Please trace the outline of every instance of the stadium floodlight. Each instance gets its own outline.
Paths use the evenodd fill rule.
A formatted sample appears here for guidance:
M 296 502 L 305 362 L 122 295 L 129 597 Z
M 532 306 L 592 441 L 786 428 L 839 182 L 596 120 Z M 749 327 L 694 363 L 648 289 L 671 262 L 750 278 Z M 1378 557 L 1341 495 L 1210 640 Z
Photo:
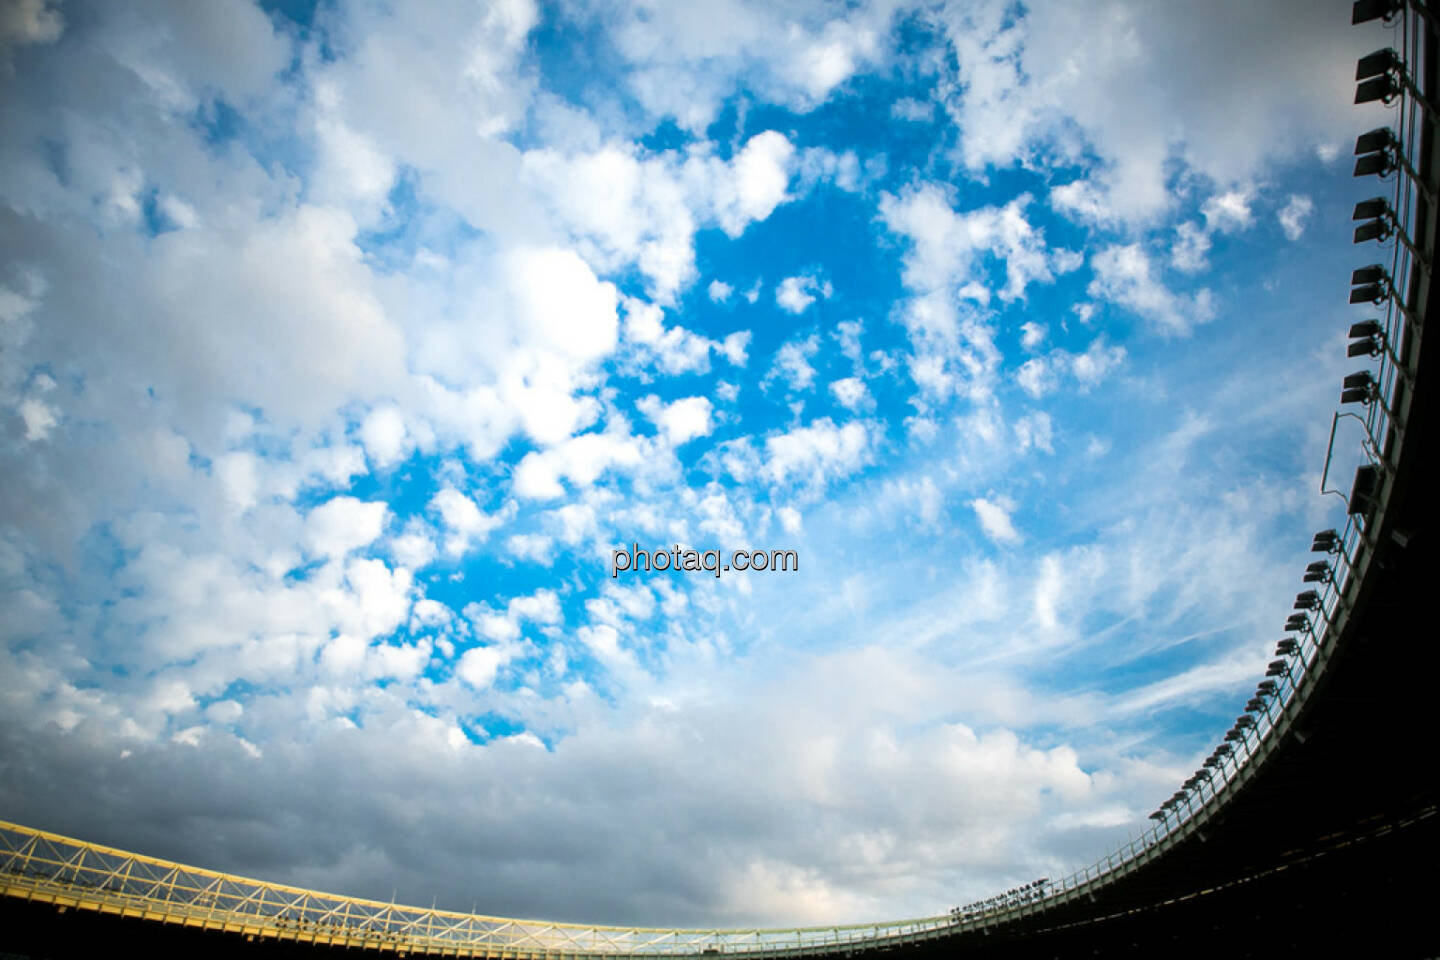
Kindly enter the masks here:
M 1371 392 L 1367 389 L 1347 389 L 1342 391 L 1340 404 L 1359 403 L 1369 404 L 1372 399 Z
M 1358 25 L 1382 18 L 1387 22 L 1391 20 L 1404 8 L 1405 0 L 1355 0 L 1352 9 L 1352 25 Z
M 1359 59 L 1356 70 L 1354 79 L 1358 82 L 1381 76 L 1397 70 L 1403 66 L 1400 56 L 1393 48 L 1384 48 Z
M 1354 358 L 1363 356 L 1378 357 L 1383 350 L 1381 341 L 1377 338 L 1370 337 L 1351 342 L 1347 347 L 1347 358 Z
M 1276 656 L 1289 656 L 1294 655 L 1299 652 L 1299 642 L 1292 638 L 1285 638 L 1278 642 L 1276 648 Z M 1268 691 L 1261 691 L 1268 694 L 1274 693 L 1273 683 Z
M 1390 128 L 1378 128 L 1357 138 L 1355 153 L 1356 159 L 1352 173 L 1354 177 L 1377 176 L 1382 178 L 1386 177 L 1396 169 L 1399 163 L 1397 150 L 1398 142 Z
M 1347 346 L 1347 356 L 1353 358 L 1359 356 L 1368 356 L 1377 357 L 1385 350 L 1386 340 L 1385 332 L 1379 321 L 1374 319 L 1369 319 L 1352 324 L 1347 335 L 1351 341 Z
M 1355 76 L 1357 85 L 1354 103 L 1361 104 L 1379 101 L 1389 104 L 1404 90 L 1401 80 L 1404 66 L 1399 54 L 1391 48 L 1384 48 L 1358 60 Z
M 1226 744 L 1219 744 L 1215 749 L 1214 753 L 1222 756 L 1230 754 L 1232 752 L 1232 748 Z
M 1219 757 L 1212 755 L 1203 762 L 1205 767 L 1209 768 L 1213 768 L 1218 766 L 1220 762 Z
M 1262 699 L 1252 697 L 1245 705 L 1245 710 L 1249 713 L 1259 712 L 1267 708 L 1265 703 Z
M 1254 727 L 1255 721 L 1253 717 L 1247 714 L 1243 714 L 1236 720 L 1235 727 Z
M 1379 101 L 1388 105 L 1394 101 L 1402 91 L 1402 86 L 1397 77 L 1388 73 L 1361 82 L 1357 85 L 1354 103 L 1358 105 Z
M 1308 590 L 1297 594 L 1294 602 L 1293 609 L 1298 610 L 1311 610 L 1320 607 L 1320 600 L 1318 594 L 1315 590 Z
M 1391 127 L 1380 127 L 1362 134 L 1357 137 L 1354 153 L 1357 158 L 1390 150 L 1399 147 L 1399 140 Z
M 1400 218 L 1385 197 L 1375 197 L 1356 204 L 1351 220 L 1361 223 L 1353 230 L 1353 241 L 1358 244 L 1374 240 L 1382 243 L 1394 236 L 1414 258 L 1428 265 L 1429 257 L 1417 248 L 1401 222 Z
M 1387 199 L 1383 197 L 1376 197 L 1356 204 L 1352 217 L 1352 221 L 1365 221 L 1355 228 L 1353 235 L 1354 242 L 1358 244 L 1372 240 L 1384 241 L 1390 237 L 1394 229 L 1395 217 Z
M 1293 632 L 1298 631 L 1308 631 L 1311 625 L 1307 616 L 1303 614 L 1293 614 L 1287 619 L 1284 630 Z
M 1352 288 L 1349 300 L 1351 304 L 1373 303 L 1378 304 L 1388 298 L 1391 287 L 1390 279 L 1384 267 L 1379 264 L 1373 264 L 1353 270 L 1351 282 Z
M 1358 202 L 1353 209 L 1352 221 L 1357 221 L 1377 219 L 1393 219 L 1393 213 L 1388 198 L 1381 195 L 1370 199 Z
M 1352 285 L 1377 283 L 1387 278 L 1387 274 L 1383 265 L 1376 263 L 1352 270 Z
M 1331 553 L 1338 551 L 1339 535 L 1337 531 L 1332 529 L 1315 533 L 1310 551 Z
M 1384 330 L 1379 320 L 1369 319 L 1351 324 L 1347 336 L 1351 339 L 1356 339 L 1368 337 L 1374 337 L 1379 338 L 1384 336 Z
M 1332 581 L 1332 569 L 1327 561 L 1317 561 L 1308 565 L 1302 579 L 1306 583 L 1327 583 Z
M 1379 385 L 1369 371 L 1362 370 L 1345 377 L 1342 382 L 1341 404 L 1359 402 L 1367 405 L 1377 398 L 1379 391 Z
M 1270 677 L 1276 677 L 1285 676 L 1289 673 L 1284 660 L 1278 660 L 1271 662 L 1266 671 L 1265 676 Z

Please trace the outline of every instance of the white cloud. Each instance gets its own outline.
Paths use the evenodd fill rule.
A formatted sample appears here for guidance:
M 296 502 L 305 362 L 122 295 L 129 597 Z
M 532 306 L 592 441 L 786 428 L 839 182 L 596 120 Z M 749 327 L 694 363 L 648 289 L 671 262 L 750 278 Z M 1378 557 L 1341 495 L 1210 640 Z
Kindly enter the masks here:
M 800 532 L 802 525 L 802 517 L 799 511 L 792 507 L 785 506 L 777 509 L 777 515 L 785 532 L 795 534 Z
M 1012 523 L 1011 515 L 1014 509 L 1014 503 L 1005 498 L 992 499 L 976 498 L 970 502 L 985 535 L 998 545 L 1009 546 L 1018 544 L 1022 539 Z
M 726 336 L 720 345 L 720 350 L 732 366 L 741 367 L 746 366 L 748 360 L 747 349 L 752 336 L 750 330 L 734 332 Z
M 735 157 L 728 167 L 711 168 L 714 178 L 711 186 L 715 213 L 721 227 L 732 237 L 739 235 L 749 223 L 766 219 L 777 206 L 789 199 L 788 188 L 795 151 L 794 147 L 784 135 L 774 131 L 766 131 L 752 137 Z
M 392 554 L 401 565 L 413 570 L 417 570 L 428 565 L 435 558 L 437 551 L 429 529 L 423 521 L 418 518 L 412 518 L 403 531 L 392 539 L 390 545 Z
M 8 54 L 11 47 L 24 44 L 53 43 L 59 38 L 64 29 L 64 21 L 54 0 L 15 0 L 0 9 L 0 57 Z
M 1087 151 L 1098 158 L 1095 171 L 1080 185 L 1051 195 L 1057 206 L 1097 223 L 1115 220 L 1137 223 L 1161 216 L 1174 202 L 1170 179 L 1178 167 L 1219 183 L 1249 182 L 1268 161 L 1293 157 L 1342 124 L 1350 99 L 1329 65 L 1354 59 L 1364 45 L 1297 2 L 1265 4 L 1226 3 L 1221 10 L 1189 8 L 1155 18 L 1151 5 L 1134 0 L 1111 3 L 1098 12 L 1084 4 L 1053 2 L 1029 5 L 1017 16 L 1014 6 L 999 1 L 946 7 L 937 17 L 949 39 L 956 69 L 939 83 L 944 106 L 960 132 L 959 157 L 971 171 L 1028 163 L 1052 155 L 1079 160 Z M 1211 74 L 1211 66 L 1223 61 L 1233 66 L 1221 76 Z M 1209 75 L 1204 85 L 1187 78 Z M 1083 65 L 1074 55 L 1087 50 Z
M 1021 451 L 1033 448 L 1049 453 L 1053 453 L 1053 422 L 1051 416 L 1043 411 L 1036 411 L 1020 418 L 1013 424 L 1017 443 Z
M 935 106 L 932 102 L 926 102 L 911 98 L 902 98 L 895 101 L 891 107 L 891 115 L 896 118 L 912 122 L 928 122 L 934 118 Z
M 777 484 L 797 481 L 819 487 L 831 479 L 849 475 L 867 463 L 872 453 L 872 440 L 863 422 L 852 421 L 838 427 L 828 418 L 820 418 L 805 426 L 766 438 L 764 472 L 768 479 Z
M 1314 210 L 1314 203 L 1308 195 L 1291 194 L 1288 198 L 1286 204 L 1277 214 L 1277 218 L 1287 239 L 1291 241 L 1296 241 L 1301 237 L 1304 231 L 1306 222 Z
M 716 279 L 711 282 L 707 289 L 707 294 L 713 302 L 720 303 L 727 301 L 733 292 L 733 286 Z
M 763 382 L 768 383 L 776 379 L 783 379 L 792 391 L 810 390 L 817 372 L 809 361 L 818 352 L 819 346 L 818 336 L 812 335 L 801 340 L 788 341 L 776 353 L 773 366 Z
M 782 309 L 797 315 L 803 312 L 816 301 L 817 296 L 827 299 L 832 295 L 832 287 L 828 281 L 821 282 L 815 276 L 801 275 L 784 278 L 776 288 L 775 301 Z
M 46 439 L 59 421 L 57 410 L 38 398 L 30 397 L 22 401 L 19 406 L 19 412 L 25 428 L 25 439 L 32 442 Z
M 1176 269 L 1188 273 L 1200 272 L 1208 267 L 1206 256 L 1212 244 L 1209 233 L 1194 222 L 1185 222 L 1177 226 L 1175 241 L 1171 251 L 1171 264 Z
M 873 405 L 873 400 L 864 382 L 856 377 L 849 377 L 831 382 L 829 386 L 830 391 L 838 403 L 854 412 Z
M 1139 243 L 1126 245 L 1112 244 L 1093 255 L 1091 263 L 1095 276 L 1087 291 L 1091 297 L 1109 300 L 1150 320 L 1166 333 L 1183 336 L 1189 334 L 1194 326 L 1207 322 L 1215 316 L 1209 289 L 1201 289 L 1188 298 L 1172 293 L 1153 272 L 1150 259 Z
M 1225 192 L 1216 194 L 1207 199 L 1200 210 L 1206 219 L 1208 228 L 1229 234 L 1247 229 L 1254 223 L 1251 208 L 1255 192 L 1252 186 L 1244 185 Z
M 390 510 L 384 502 L 363 502 L 351 496 L 338 496 L 311 510 L 305 518 L 305 535 L 307 544 L 314 554 L 329 558 L 338 558 L 372 543 L 380 536 Z
M 446 535 L 443 544 L 445 553 L 452 558 L 462 556 L 476 545 L 484 542 L 490 533 L 506 521 L 507 515 L 504 511 L 494 514 L 485 514 L 472 499 L 452 487 L 446 487 L 437 493 L 430 502 L 430 509 L 439 514 Z
M 911 289 L 921 292 L 977 280 L 988 291 L 981 258 L 988 253 L 1004 263 L 1006 282 L 996 293 L 1007 302 L 1022 297 L 1030 282 L 1048 283 L 1054 280 L 1052 255 L 1048 252 L 1042 232 L 1031 226 L 1023 213 L 1033 198 L 1025 193 L 1001 207 L 990 206 L 961 213 L 953 211 L 944 187 L 928 182 L 902 191 L 899 196 L 883 193 L 879 207 L 887 228 L 908 238 L 912 245 L 905 257 L 904 281 Z
M 560 482 L 563 478 L 580 488 L 591 486 L 606 470 L 614 468 L 629 468 L 638 466 L 642 461 L 641 451 L 630 437 L 606 433 L 588 433 L 573 437 L 549 449 L 528 453 L 514 469 L 515 492 L 526 499 L 552 499 L 560 496 L 565 492 Z
M 701 396 L 680 399 L 667 404 L 661 403 L 656 396 L 650 395 L 637 402 L 637 406 L 657 427 L 668 445 L 672 447 L 679 446 L 695 438 L 708 435 L 713 429 L 712 406 L 708 398 Z
M 382 469 L 396 463 L 403 457 L 407 434 L 403 415 L 399 409 L 392 405 L 374 408 L 366 417 L 361 426 L 360 435 L 368 456 L 375 465 Z

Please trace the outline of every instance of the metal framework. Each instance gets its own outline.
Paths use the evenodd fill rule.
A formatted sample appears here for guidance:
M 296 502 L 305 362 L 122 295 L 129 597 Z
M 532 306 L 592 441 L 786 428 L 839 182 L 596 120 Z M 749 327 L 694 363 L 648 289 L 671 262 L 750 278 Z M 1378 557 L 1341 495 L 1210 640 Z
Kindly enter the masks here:
M 1345 529 L 1317 534 L 1315 549 L 1334 558 L 1307 567 L 1306 583 L 1316 585 L 1298 596 L 1277 655 L 1257 693 L 1205 766 L 1151 817 L 1157 823 L 1138 838 L 1067 878 L 1037 882 L 936 916 L 863 924 L 772 929 L 680 929 L 581 925 L 505 918 L 399 905 L 309 890 L 197 868 L 0 821 L 0 895 L 76 909 L 269 939 L 427 955 L 499 958 L 607 958 L 738 954 L 755 957 L 836 954 L 916 943 L 999 926 L 1085 897 L 1142 867 L 1204 829 L 1238 790 L 1255 777 L 1313 694 L 1356 607 L 1399 462 L 1415 377 L 1440 220 L 1431 198 L 1440 196 L 1435 111 L 1428 99 L 1436 94 L 1436 26 L 1424 4 L 1410 0 L 1394 18 L 1399 72 L 1390 208 L 1397 232 L 1407 241 L 1394 243 L 1386 283 L 1372 391 L 1362 415 L 1337 413 L 1331 431 L 1341 416 L 1355 416 L 1365 427 L 1362 447 L 1372 479 L 1364 504 L 1350 502 Z

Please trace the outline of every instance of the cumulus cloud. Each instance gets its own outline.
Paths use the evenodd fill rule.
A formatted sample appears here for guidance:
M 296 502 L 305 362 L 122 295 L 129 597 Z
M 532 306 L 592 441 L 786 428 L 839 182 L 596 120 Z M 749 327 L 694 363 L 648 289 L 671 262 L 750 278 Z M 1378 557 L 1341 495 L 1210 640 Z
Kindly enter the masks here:
M 333 498 L 310 511 L 306 518 L 306 540 L 312 551 L 318 555 L 329 558 L 338 558 L 373 542 L 380 536 L 389 510 L 384 502 L 363 502 L 348 495 Z
M 766 384 L 775 380 L 784 380 L 791 391 L 803 391 L 811 388 L 817 372 L 810 362 L 819 350 L 819 338 L 813 335 L 803 339 L 787 342 L 776 352 L 773 365 L 765 380 Z
M 1299 240 L 1303 234 L 1306 222 L 1313 212 L 1314 204 L 1309 195 L 1291 194 L 1282 208 L 1277 212 L 1277 218 L 1287 239 L 1293 242 Z
M 1041 231 L 1031 226 L 1024 213 L 1033 198 L 1023 194 L 1002 207 L 985 207 L 960 213 L 953 210 L 942 186 L 927 183 L 903 190 L 900 195 L 882 194 L 880 212 L 889 230 L 904 236 L 913 244 L 905 259 L 905 282 L 913 289 L 926 292 L 954 282 L 957 286 L 973 280 L 988 292 L 990 285 L 982 270 L 984 256 L 991 255 L 1004 265 L 1005 283 L 994 292 L 1007 301 L 1022 297 L 1030 283 L 1047 283 L 1053 280 L 1054 255 L 1050 254 Z
M 1022 538 L 1014 526 L 1011 518 L 1014 508 L 1013 502 L 1004 497 L 993 500 L 980 498 L 969 501 L 984 534 L 998 545 L 1011 546 L 1018 544 Z
M 1093 255 L 1091 264 L 1095 277 L 1086 291 L 1093 297 L 1111 301 L 1140 315 L 1155 324 L 1161 332 L 1185 337 L 1197 326 L 1214 318 L 1215 310 L 1210 291 L 1204 287 L 1188 297 L 1171 292 L 1156 273 L 1149 255 L 1139 243 L 1126 245 L 1112 244 Z
M 669 403 L 661 403 L 657 397 L 651 395 L 637 402 L 637 407 L 654 423 L 669 446 L 678 446 L 696 438 L 708 435 L 713 430 L 712 405 L 708 398 L 700 396 L 680 399 Z
M 454 557 L 462 556 L 474 546 L 484 542 L 490 533 L 505 521 L 504 514 L 485 514 L 472 499 L 454 488 L 448 487 L 435 494 L 430 504 L 430 509 L 438 514 L 445 533 L 444 548 L 447 555 Z
M 776 288 L 776 303 L 783 309 L 793 314 L 801 314 L 813 304 L 818 297 L 829 298 L 832 293 L 831 284 L 827 281 L 823 282 L 812 276 L 803 275 L 784 278 Z
M 866 427 L 861 421 L 851 421 L 839 427 L 828 418 L 820 418 L 805 426 L 766 438 L 764 472 L 766 477 L 777 484 L 797 481 L 819 486 L 831 479 L 848 475 L 866 464 L 872 452 L 872 440 Z

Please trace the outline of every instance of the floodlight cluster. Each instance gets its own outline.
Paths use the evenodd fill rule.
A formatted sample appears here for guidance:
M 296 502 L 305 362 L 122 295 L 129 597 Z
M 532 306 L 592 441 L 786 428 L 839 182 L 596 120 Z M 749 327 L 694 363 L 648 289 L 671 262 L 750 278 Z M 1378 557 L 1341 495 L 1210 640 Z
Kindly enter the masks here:
M 1431 260 L 1410 235 L 1414 206 L 1419 198 L 1433 208 L 1435 197 L 1410 159 L 1419 151 L 1421 124 L 1440 121 L 1440 113 L 1415 83 L 1413 65 L 1419 61 L 1419 37 L 1406 10 L 1427 21 L 1433 18 L 1427 4 L 1414 0 L 1360 0 L 1353 5 L 1353 24 L 1383 19 L 1387 24 L 1399 23 L 1403 52 L 1388 47 L 1359 59 L 1355 103 L 1399 101 L 1398 126 L 1373 129 L 1356 138 L 1354 176 L 1376 176 L 1393 184 L 1391 194 L 1359 202 L 1353 211 L 1354 243 L 1392 244 L 1390 264 L 1374 263 L 1352 271 L 1349 303 L 1380 308 L 1384 316 L 1357 321 L 1348 330 L 1347 357 L 1372 359 L 1378 366 L 1345 376 L 1339 405 L 1360 404 L 1365 414 L 1337 412 L 1332 420 L 1330 443 L 1321 483 L 1322 492 L 1340 495 L 1348 507 L 1344 530 L 1328 529 L 1315 533 L 1310 551 L 1327 555 L 1306 565 L 1301 584 L 1316 585 L 1297 594 L 1272 660 L 1241 714 L 1196 774 L 1149 816 L 1164 829 L 1175 829 L 1228 781 L 1268 735 L 1310 677 L 1331 639 L 1331 628 L 1346 605 L 1350 580 L 1365 546 L 1365 531 L 1381 500 L 1390 470 L 1386 433 L 1403 429 L 1395 406 L 1397 385 L 1413 386 L 1413 375 L 1406 362 L 1407 337 L 1417 331 L 1420 323 L 1408 294 L 1430 270 Z M 1353 418 L 1362 425 L 1364 462 L 1356 470 L 1349 495 L 1326 487 L 1340 418 Z
M 1042 877 L 1028 883 L 1010 889 L 1002 893 L 959 907 L 951 908 L 950 915 L 953 921 L 957 923 L 983 916 L 992 911 L 1001 910 L 1034 902 L 1043 898 L 1049 879 Z

